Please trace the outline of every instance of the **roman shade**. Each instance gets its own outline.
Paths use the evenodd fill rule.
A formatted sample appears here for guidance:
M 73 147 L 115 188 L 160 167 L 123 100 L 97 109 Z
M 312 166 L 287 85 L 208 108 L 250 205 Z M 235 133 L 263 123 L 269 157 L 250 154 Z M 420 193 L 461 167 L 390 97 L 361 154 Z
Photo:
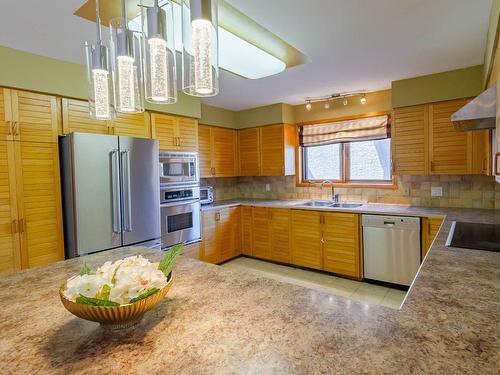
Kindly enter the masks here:
M 384 139 L 390 137 L 390 125 L 389 116 L 385 115 L 381 116 L 377 116 L 343 121 L 306 125 L 299 128 L 299 137 L 300 145 L 306 147 L 323 145 L 335 143 Z

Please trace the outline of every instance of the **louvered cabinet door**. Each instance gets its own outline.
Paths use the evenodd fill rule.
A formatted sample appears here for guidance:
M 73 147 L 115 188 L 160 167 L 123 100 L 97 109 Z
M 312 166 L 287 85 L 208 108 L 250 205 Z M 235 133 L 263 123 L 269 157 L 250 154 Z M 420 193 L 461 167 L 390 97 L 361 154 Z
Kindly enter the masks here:
M 359 214 L 341 213 L 324 213 L 323 238 L 323 242 L 324 270 L 342 275 L 361 278 L 360 255 Z
M 153 113 L 151 114 L 152 134 L 153 138 L 158 139 L 159 143 L 159 149 L 162 151 L 168 151 L 177 150 L 177 138 L 176 133 L 177 121 L 176 117 L 162 114 Z
M 430 248 L 442 224 L 443 220 L 439 218 L 427 218 L 423 217 L 422 220 L 422 260 L 423 260 Z
M 17 218 L 17 210 L 15 178 L 14 142 L 8 142 L 4 140 L 0 140 L 0 274 L 9 273 L 21 269 L 20 245 L 18 232 L 19 228 Z
M 263 207 L 253 207 L 252 212 L 253 221 L 252 222 L 252 255 L 258 258 L 267 259 L 271 259 L 271 248 L 270 230 L 269 226 L 270 222 L 270 209 Z
M 283 125 L 273 125 L 271 126 L 267 126 L 260 128 L 260 147 L 261 169 L 261 176 L 282 176 L 285 174 L 284 167 L 284 130 Z
M 62 98 L 63 129 L 63 133 L 68 134 L 74 132 L 79 132 L 99 134 L 109 134 L 111 130 L 109 121 L 96 120 L 91 118 L 89 112 L 89 103 L 86 101 Z
M 252 255 L 252 233 L 253 229 L 252 208 L 251 206 L 242 206 L 241 209 L 241 252 L 246 255 Z
M 409 107 L 397 108 L 394 110 L 393 123 L 391 128 L 392 136 L 393 163 L 396 175 L 423 175 L 428 173 L 428 106 L 422 105 Z
M 176 129 L 178 148 L 180 150 L 190 152 L 198 152 L 198 122 L 196 119 L 184 117 L 179 117 L 177 120 L 177 125 Z
M 46 95 L 17 90 L 11 90 L 12 113 L 14 124 L 13 131 L 15 140 L 31 142 L 58 143 L 58 116 L 57 99 L 53 96 Z
M 112 122 L 112 134 L 120 136 L 138 137 L 145 138 L 150 138 L 151 136 L 150 119 L 148 111 L 143 113 L 131 114 L 116 113 L 116 117 Z
M 239 143 L 239 174 L 242 176 L 260 176 L 260 162 L 259 139 L 259 128 L 252 128 L 238 131 Z
M 13 140 L 13 120 L 11 100 L 11 89 L 0 88 L 0 119 L 2 123 L 0 127 L 0 140 Z
M 17 188 L 18 206 L 20 222 L 22 267 L 26 268 L 43 265 L 64 259 L 64 250 L 59 165 L 58 145 L 49 143 L 16 142 Z
M 472 166 L 472 174 L 476 174 L 491 175 L 491 135 L 489 130 L 478 130 L 472 132 L 473 143 Z
M 220 254 L 220 262 L 226 261 L 239 255 L 240 249 L 239 243 L 240 241 L 240 236 L 238 232 L 240 228 L 239 225 L 239 207 L 233 207 L 220 210 L 217 226 L 217 238 L 218 236 L 217 244 Z
M 211 210 L 202 212 L 202 239 L 201 250 L 200 254 L 202 260 L 206 262 L 215 264 L 219 263 L 220 257 L 217 247 L 217 223 L 218 211 Z
M 211 131 L 211 127 L 203 125 L 199 125 L 198 130 L 198 149 L 200 177 L 203 178 L 213 177 L 214 173 L 212 166 L 212 146 Z
M 429 132 L 430 174 L 472 174 L 472 132 L 457 131 L 450 119 L 451 115 L 466 104 L 469 101 L 465 99 L 429 104 L 429 123 L 430 127 Z
M 213 157 L 212 164 L 216 177 L 231 177 L 236 175 L 236 148 L 237 138 L 235 130 L 218 128 L 214 127 L 211 131 L 212 132 L 213 148 Z
M 321 217 L 320 212 L 304 210 L 292 210 L 292 248 L 292 252 L 291 256 L 292 264 L 315 269 L 323 269 L 323 263 L 321 237 Z
M 291 263 L 291 244 L 290 238 L 291 216 L 291 210 L 287 209 L 277 209 L 273 208 L 270 209 L 271 215 L 271 221 L 270 225 L 271 231 L 271 259 L 275 261 L 286 263 Z

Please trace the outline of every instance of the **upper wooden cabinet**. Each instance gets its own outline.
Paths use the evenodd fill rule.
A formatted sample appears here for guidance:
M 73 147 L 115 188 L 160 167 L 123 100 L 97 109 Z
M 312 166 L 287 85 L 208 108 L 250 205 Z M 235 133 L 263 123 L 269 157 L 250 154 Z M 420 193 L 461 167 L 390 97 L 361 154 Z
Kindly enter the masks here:
M 79 132 L 101 134 L 111 134 L 111 125 L 109 121 L 96 120 L 91 118 L 89 114 L 89 105 L 87 101 L 62 98 L 62 124 L 63 134 L 68 134 L 72 132 Z
M 138 137 L 147 138 L 151 138 L 150 115 L 147 111 L 142 113 L 130 114 L 117 113 L 116 118 L 110 121 L 110 134 L 122 136 Z
M 34 142 L 57 143 L 58 139 L 58 113 L 57 99 L 53 96 L 11 89 L 2 89 L 2 104 L 0 112 L 3 112 L 3 117 L 5 124 L 2 128 L 3 139 L 12 140 Z
M 239 141 L 239 153 L 240 175 L 245 176 L 283 176 L 295 174 L 295 145 L 296 141 L 295 126 L 284 124 L 279 124 L 255 128 L 246 129 L 238 131 Z
M 215 127 L 203 125 L 199 125 L 198 130 L 198 140 L 199 156 L 200 174 L 202 178 L 209 177 L 231 177 L 237 175 L 237 134 L 236 130 Z
M 245 129 L 238 131 L 239 168 L 239 175 L 244 176 L 260 176 L 260 164 L 261 160 L 260 155 L 260 128 L 251 128 L 249 129 Z
M 194 152 L 198 151 L 198 123 L 196 119 L 155 113 L 151 113 L 151 117 L 152 137 L 159 140 L 159 148 L 163 151 L 185 151 Z
M 490 134 L 489 130 L 463 132 L 456 130 L 450 118 L 452 114 L 467 103 L 467 98 L 436 103 L 395 109 L 394 114 L 392 131 L 393 153 L 393 161 L 396 174 L 405 175 L 448 174 L 490 174 Z

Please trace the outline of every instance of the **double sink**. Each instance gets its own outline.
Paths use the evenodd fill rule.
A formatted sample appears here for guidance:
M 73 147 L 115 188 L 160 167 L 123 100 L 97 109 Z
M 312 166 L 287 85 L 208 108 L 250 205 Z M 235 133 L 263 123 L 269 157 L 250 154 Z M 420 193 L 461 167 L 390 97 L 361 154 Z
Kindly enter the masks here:
M 296 205 L 298 206 L 309 207 L 317 207 L 338 208 L 355 208 L 359 207 L 363 205 L 362 203 L 346 202 L 339 202 L 327 201 L 316 200 L 312 201 L 309 201 L 304 203 L 300 203 Z

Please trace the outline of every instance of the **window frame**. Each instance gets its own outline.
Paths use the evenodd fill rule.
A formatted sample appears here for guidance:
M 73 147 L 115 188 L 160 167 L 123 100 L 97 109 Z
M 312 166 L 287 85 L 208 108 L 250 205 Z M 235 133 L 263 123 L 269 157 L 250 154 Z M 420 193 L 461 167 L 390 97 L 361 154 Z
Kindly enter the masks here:
M 351 180 L 349 177 L 349 144 L 353 142 L 344 142 L 340 143 L 341 161 L 341 180 L 332 180 L 333 184 L 327 184 L 335 187 L 354 188 L 375 188 L 398 189 L 397 178 L 394 172 L 393 153 L 393 143 L 391 138 L 391 170 L 392 178 L 389 180 Z M 296 180 L 296 185 L 300 187 L 320 186 L 323 180 L 319 180 L 307 179 L 305 175 L 306 156 L 305 147 L 300 146 L 297 141 L 296 154 L 296 161 L 297 167 Z M 390 114 L 390 112 L 380 112 L 361 115 L 315 121 L 297 124 L 297 138 L 298 132 L 301 126 L 315 125 L 319 123 L 349 120 Z

